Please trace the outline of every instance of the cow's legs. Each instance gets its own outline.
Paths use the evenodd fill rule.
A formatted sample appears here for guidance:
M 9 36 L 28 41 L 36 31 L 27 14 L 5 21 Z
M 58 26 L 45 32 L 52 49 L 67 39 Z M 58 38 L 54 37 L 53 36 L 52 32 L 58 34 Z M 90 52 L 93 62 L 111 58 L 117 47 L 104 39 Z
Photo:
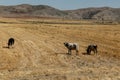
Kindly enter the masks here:
M 68 50 L 68 54 L 71 55 L 71 50 Z
M 76 54 L 77 56 L 79 51 L 77 50 L 76 50 Z

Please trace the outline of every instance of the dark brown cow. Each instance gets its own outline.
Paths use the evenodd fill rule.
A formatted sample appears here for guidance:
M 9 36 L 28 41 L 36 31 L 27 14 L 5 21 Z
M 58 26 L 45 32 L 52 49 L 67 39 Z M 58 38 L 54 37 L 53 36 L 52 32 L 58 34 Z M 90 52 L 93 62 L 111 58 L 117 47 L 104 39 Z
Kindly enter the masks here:
M 14 46 L 14 42 L 15 42 L 14 38 L 9 38 L 8 43 L 8 48 L 10 48 L 13 44 Z
M 92 50 L 94 53 L 95 54 L 97 54 L 97 45 L 93 44 L 94 45 L 88 45 L 88 46 L 86 50 L 88 55 L 89 54 L 90 56 Z

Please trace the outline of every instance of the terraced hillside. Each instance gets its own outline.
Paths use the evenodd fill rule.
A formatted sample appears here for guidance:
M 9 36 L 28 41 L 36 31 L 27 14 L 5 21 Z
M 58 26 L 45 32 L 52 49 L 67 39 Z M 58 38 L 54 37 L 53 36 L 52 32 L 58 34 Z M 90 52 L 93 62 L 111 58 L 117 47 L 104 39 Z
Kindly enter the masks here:
M 120 25 L 115 25 L 111 24 L 108 25 L 96 24 L 91 21 L 73 21 L 69 20 L 53 19 L 12 19 L 0 18 L 0 72 L 0 80 L 120 80 L 120 29 Z M 80 48 L 79 49 L 79 54 L 80 55 L 76 56 L 74 51 L 73 51 L 72 55 L 67 55 L 67 49 L 64 47 L 63 43 L 67 41 L 68 42 L 75 42 L 79 43 Z M 85 55 L 86 51 L 85 51 L 88 44 L 97 44 L 98 46 L 98 55 L 94 55 L 92 52 L 92 55 Z M 16 38 L 15 39 L 15 43 L 14 48 L 8 49 L 7 46 L 7 42 L 10 37 Z

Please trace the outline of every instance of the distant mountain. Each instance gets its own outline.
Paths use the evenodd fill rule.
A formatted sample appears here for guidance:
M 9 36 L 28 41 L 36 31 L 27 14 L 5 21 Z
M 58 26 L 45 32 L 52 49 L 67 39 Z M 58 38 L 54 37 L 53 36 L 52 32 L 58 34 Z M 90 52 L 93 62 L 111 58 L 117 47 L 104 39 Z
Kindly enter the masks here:
M 120 8 L 113 8 L 107 7 L 104 7 L 100 8 L 87 8 L 83 9 L 73 10 L 65 11 L 69 13 L 68 15 L 73 16 L 70 18 L 75 19 L 88 19 L 103 20 L 118 21 L 120 21 Z
M 46 5 L 37 5 L 33 6 L 35 5 L 21 4 L 23 5 L 9 6 L 0 6 L 0 16 L 5 17 L 25 17 L 23 16 L 28 17 L 62 17 L 67 15 L 67 12 L 61 11 L 59 10 Z
M 45 5 L 34 5 L 24 4 L 20 4 L 22 5 L 10 6 L 0 6 L 0 17 L 48 17 L 61 18 L 76 19 L 88 19 L 103 20 L 118 21 L 120 21 L 120 8 L 112 8 L 108 7 L 96 8 L 87 8 L 83 9 L 71 10 L 62 10 L 56 9 L 52 7 Z

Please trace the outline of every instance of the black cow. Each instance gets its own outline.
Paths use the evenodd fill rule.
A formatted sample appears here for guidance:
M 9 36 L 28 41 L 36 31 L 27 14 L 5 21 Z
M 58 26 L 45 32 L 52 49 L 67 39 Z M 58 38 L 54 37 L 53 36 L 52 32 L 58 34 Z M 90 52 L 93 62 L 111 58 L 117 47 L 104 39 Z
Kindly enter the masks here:
M 87 49 L 86 50 L 88 55 L 92 54 L 91 53 L 92 50 L 94 53 L 95 54 L 97 54 L 97 45 L 93 44 L 94 45 L 88 45 Z
M 15 41 L 14 38 L 9 38 L 8 43 L 8 48 L 10 48 L 13 44 L 14 46 Z

